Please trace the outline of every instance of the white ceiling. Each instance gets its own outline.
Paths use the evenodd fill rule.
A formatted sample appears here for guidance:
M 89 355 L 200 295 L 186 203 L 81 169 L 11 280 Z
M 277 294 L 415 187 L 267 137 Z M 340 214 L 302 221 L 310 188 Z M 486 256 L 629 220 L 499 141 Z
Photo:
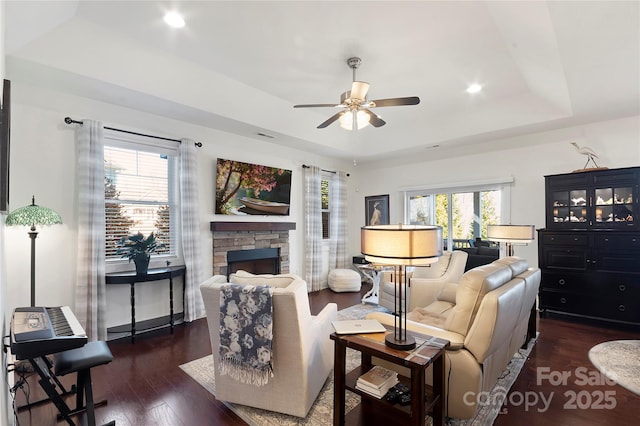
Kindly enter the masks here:
M 465 1 L 372 1 L 251 1 L 6 1 L 5 6 L 5 43 L 7 75 L 10 79 L 52 88 L 308 151 L 363 162 L 389 158 L 416 158 L 489 149 L 508 137 L 640 114 L 640 10 L 638 1 Z M 352 76 L 345 60 L 353 55 L 363 58 L 356 77 L 371 84 L 369 99 L 420 96 L 420 105 L 374 109 L 388 125 L 349 132 L 334 124 L 323 130 L 315 127 L 337 111 L 331 108 L 293 109 L 294 104 L 339 102 L 340 93 L 349 90 Z M 166 10 L 177 10 L 185 16 L 186 28 L 168 28 L 161 19 Z M 464 91 L 472 81 L 484 85 L 482 93 L 472 96 Z M 259 132 L 275 136 L 271 139 L 261 139 Z

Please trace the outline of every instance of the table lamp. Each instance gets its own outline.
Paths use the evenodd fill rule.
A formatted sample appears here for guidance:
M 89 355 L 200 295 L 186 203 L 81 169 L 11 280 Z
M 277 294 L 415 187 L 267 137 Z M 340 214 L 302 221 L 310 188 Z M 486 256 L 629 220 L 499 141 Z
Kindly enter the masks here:
M 535 236 L 535 227 L 532 225 L 487 225 L 487 239 L 496 242 L 504 242 L 506 246 L 506 256 L 513 256 L 514 253 L 513 249 L 513 245 L 518 244 L 526 245 L 534 240 Z
M 38 234 L 36 230 L 36 225 L 46 225 L 61 224 L 62 222 L 60 215 L 54 211 L 48 208 L 36 205 L 34 196 L 33 196 L 31 205 L 19 208 L 11 212 L 7 217 L 5 223 L 10 226 L 30 226 L 30 232 L 27 233 L 31 239 L 31 307 L 35 306 L 35 240 Z
M 406 318 L 407 300 L 401 296 L 406 289 L 407 281 L 406 266 L 414 266 L 425 265 L 436 262 L 443 253 L 442 246 L 442 228 L 438 226 L 406 225 L 401 224 L 397 225 L 387 225 L 365 226 L 361 228 L 361 251 L 367 261 L 377 264 L 394 266 L 394 297 L 395 301 L 394 324 L 394 332 L 386 336 L 385 341 L 386 345 L 395 349 L 406 350 L 414 348 L 416 343 L 414 338 L 406 333 Z

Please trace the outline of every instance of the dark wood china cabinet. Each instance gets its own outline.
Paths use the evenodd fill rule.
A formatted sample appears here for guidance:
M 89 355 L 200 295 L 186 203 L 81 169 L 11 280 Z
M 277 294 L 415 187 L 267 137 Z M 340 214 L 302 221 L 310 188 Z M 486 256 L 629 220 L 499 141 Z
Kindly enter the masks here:
M 543 272 L 539 296 L 541 313 L 552 313 L 571 316 L 577 318 L 601 320 L 619 324 L 640 325 L 640 221 L 639 201 L 640 167 L 604 169 L 545 176 L 546 228 L 538 230 L 538 244 L 539 266 Z

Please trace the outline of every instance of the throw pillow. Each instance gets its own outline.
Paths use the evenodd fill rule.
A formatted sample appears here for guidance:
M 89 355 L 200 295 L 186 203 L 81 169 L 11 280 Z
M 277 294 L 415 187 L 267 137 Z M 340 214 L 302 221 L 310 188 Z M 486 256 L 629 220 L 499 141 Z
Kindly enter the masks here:
M 292 274 L 278 274 L 280 275 L 262 274 L 257 275 L 241 270 L 231 274 L 229 279 L 229 283 L 258 286 L 263 285 L 267 285 L 273 287 L 278 287 L 280 288 L 289 286 L 295 279 L 299 279 L 298 275 Z

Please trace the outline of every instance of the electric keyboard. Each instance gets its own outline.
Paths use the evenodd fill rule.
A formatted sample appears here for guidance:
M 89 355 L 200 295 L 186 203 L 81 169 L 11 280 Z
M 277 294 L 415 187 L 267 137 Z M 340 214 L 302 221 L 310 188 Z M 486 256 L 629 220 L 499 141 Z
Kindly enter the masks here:
M 63 307 L 21 307 L 14 310 L 11 322 L 11 350 L 18 360 L 30 359 L 84 346 L 88 340 L 85 331 L 69 307 L 64 305 Z

